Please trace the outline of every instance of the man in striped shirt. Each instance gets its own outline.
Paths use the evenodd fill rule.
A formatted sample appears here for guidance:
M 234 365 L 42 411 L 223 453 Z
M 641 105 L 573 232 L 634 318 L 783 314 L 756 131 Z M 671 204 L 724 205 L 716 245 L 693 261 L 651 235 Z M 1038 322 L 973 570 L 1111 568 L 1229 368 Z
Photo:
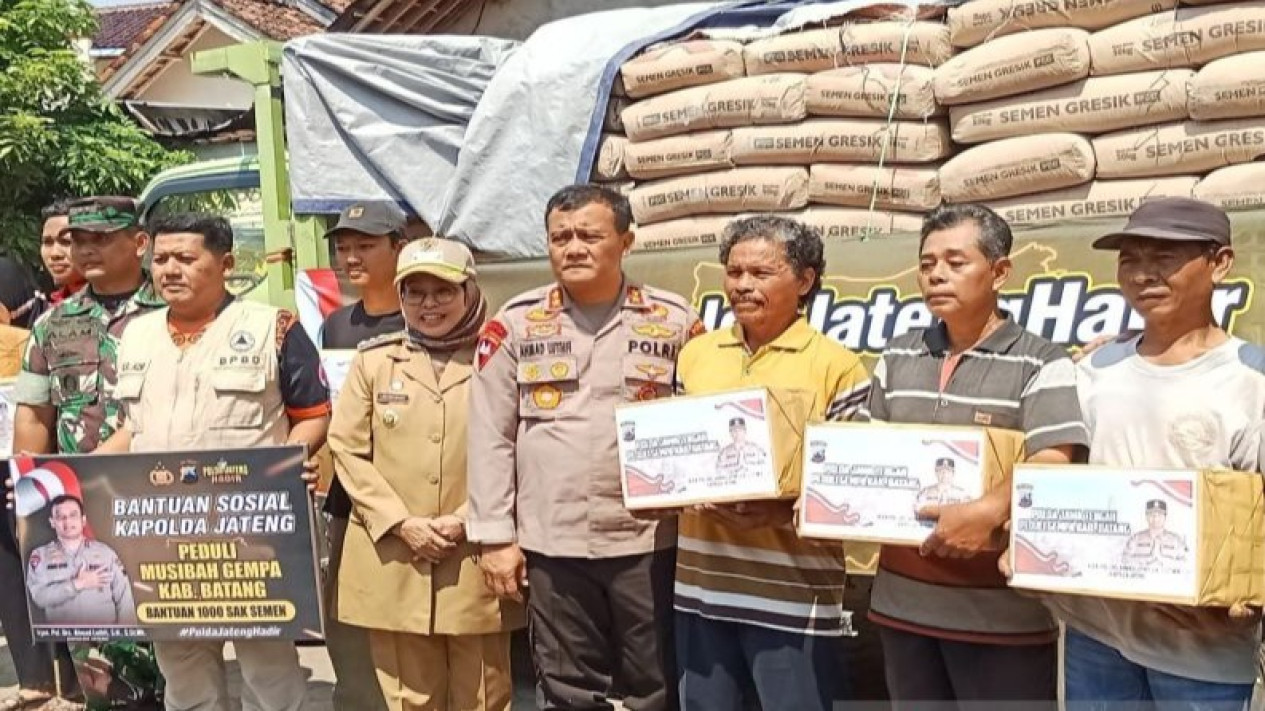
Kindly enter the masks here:
M 927 306 L 939 322 L 893 339 L 876 365 L 868 407 L 861 415 L 877 422 L 986 426 L 1025 432 L 1029 462 L 1064 463 L 1083 459 L 1089 436 L 1078 403 L 1074 367 L 1064 350 L 1026 331 L 999 311 L 998 297 L 1012 270 L 1009 255 L 1013 240 L 1008 223 L 986 207 L 953 204 L 933 211 L 922 223 L 918 281 Z M 884 546 L 872 592 L 870 619 L 880 626 L 889 690 L 898 710 L 920 700 L 1031 702 L 1023 708 L 1054 708 L 1057 679 L 1057 626 L 1038 600 L 1022 597 L 1008 588 L 997 566 L 1010 504 L 1009 486 L 1003 486 L 973 502 L 926 505 L 919 514 L 938 521 L 921 548 Z
M 849 626 L 843 606 L 845 563 L 842 545 L 802 542 L 792 526 L 792 500 L 702 506 L 684 513 L 680 522 L 675 592 L 677 656 L 681 671 L 681 706 L 688 711 L 742 711 L 744 688 L 754 686 L 763 711 L 828 711 L 841 696 L 838 642 Z M 799 390 L 812 395 L 812 419 L 849 419 L 867 399 L 868 377 L 857 356 L 812 328 L 801 313 L 809 297 L 819 287 L 825 264 L 823 243 L 817 232 L 784 217 L 765 216 L 737 220 L 727 228 L 720 252 L 726 271 L 724 287 L 738 323 L 698 337 L 683 347 L 677 363 L 677 380 L 687 394 L 703 394 L 746 387 L 767 386 Z M 737 461 L 745 421 L 730 422 L 736 443 L 729 459 Z

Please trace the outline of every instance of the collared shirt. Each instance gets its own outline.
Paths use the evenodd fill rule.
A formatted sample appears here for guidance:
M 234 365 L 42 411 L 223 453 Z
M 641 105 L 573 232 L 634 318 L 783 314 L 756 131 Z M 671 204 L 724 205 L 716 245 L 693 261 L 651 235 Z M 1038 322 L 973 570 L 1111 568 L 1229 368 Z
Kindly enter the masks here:
M 45 623 L 68 625 L 105 625 L 136 624 L 136 607 L 125 569 L 114 550 L 109 545 L 85 538 L 73 552 L 55 540 L 34 550 L 29 559 L 26 582 L 33 601 L 42 610 Z M 108 574 L 108 584 L 103 587 L 76 590 L 74 580 L 82 568 Z
M 540 288 L 511 299 L 497 316 L 484 326 L 477 351 L 469 430 L 469 538 L 482 543 L 518 542 L 523 549 L 554 557 L 607 558 L 646 553 L 675 545 L 675 526 L 636 519 L 624 508 L 620 475 L 615 407 L 621 403 L 670 395 L 678 350 L 703 327 L 695 311 L 678 295 L 627 282 L 619 305 L 597 329 L 585 329 L 578 309 L 558 284 Z
M 143 283 L 136 293 L 112 310 L 107 309 L 88 287 L 63 300 L 34 325 L 22 369 L 15 387 L 16 403 L 39 407 L 52 405 L 56 411 L 56 451 L 70 454 L 89 453 L 118 430 L 122 420 L 122 409 L 114 393 L 117 382 L 116 360 L 119 342 L 127 325 L 139 315 L 161 308 L 165 304 L 154 291 L 148 274 L 143 274 Z
M 790 525 L 746 531 L 735 529 L 709 514 L 688 511 L 681 516 L 675 595 L 675 609 L 707 618 L 754 625 L 793 633 L 839 636 L 848 631 L 849 619 L 842 608 L 846 577 L 846 561 L 842 545 L 802 541 Z M 677 375 L 684 393 L 695 395 L 759 386 L 801 391 L 812 396 L 811 420 L 848 420 L 860 409 L 868 397 L 869 379 L 857 355 L 828 338 L 800 318 L 774 341 L 749 354 L 738 325 L 695 338 L 681 353 Z
M 983 426 L 1025 432 L 1025 449 L 1029 454 L 1063 445 L 1088 445 L 1089 437 L 1077 396 L 1075 367 L 1065 351 L 1007 319 L 995 332 L 965 352 L 945 383 L 941 385 L 951 348 L 943 322 L 893 339 L 876 365 L 870 399 L 864 416 L 876 422 Z M 870 617 L 879 624 L 938 638 L 998 644 L 1031 644 L 1052 641 L 1057 635 L 1056 625 L 1041 603 L 1011 591 L 997 568 L 998 553 L 988 553 L 962 560 L 921 556 L 916 547 L 883 546 L 872 592 Z

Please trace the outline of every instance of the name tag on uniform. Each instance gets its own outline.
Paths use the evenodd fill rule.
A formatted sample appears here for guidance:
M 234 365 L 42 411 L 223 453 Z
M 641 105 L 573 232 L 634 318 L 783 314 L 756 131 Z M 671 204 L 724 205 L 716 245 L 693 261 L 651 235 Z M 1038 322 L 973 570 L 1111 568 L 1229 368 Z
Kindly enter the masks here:
M 403 393 L 389 392 L 381 392 L 376 394 L 376 402 L 383 405 L 398 404 L 409 403 L 409 396 Z

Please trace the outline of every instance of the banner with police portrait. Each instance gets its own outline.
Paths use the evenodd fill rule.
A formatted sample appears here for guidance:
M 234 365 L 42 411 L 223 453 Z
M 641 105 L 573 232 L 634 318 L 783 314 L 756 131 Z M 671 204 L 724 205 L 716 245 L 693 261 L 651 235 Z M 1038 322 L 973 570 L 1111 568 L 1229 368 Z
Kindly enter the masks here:
M 323 629 L 317 583 L 312 512 L 302 475 L 305 450 L 301 445 L 240 450 L 81 456 L 16 457 L 10 463 L 33 635 L 36 640 L 106 641 L 128 640 L 319 639 Z

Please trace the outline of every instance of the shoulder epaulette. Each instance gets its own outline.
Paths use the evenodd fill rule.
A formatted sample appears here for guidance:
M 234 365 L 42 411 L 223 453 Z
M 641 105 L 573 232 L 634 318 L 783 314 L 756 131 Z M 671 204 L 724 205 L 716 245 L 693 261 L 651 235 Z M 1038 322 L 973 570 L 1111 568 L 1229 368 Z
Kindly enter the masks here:
M 385 334 L 368 339 L 361 342 L 357 345 L 357 350 L 363 352 L 387 345 L 402 343 L 407 337 L 407 333 L 403 331 L 393 333 Z

